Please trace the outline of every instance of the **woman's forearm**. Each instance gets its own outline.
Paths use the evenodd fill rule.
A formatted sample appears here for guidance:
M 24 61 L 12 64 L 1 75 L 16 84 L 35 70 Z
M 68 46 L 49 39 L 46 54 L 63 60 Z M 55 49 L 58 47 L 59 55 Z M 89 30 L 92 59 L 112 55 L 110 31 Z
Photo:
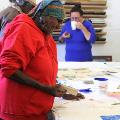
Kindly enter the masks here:
M 31 78 L 24 74 L 22 71 L 18 70 L 13 74 L 13 75 L 8 78 L 12 80 L 13 80 L 18 83 L 20 84 L 27 85 L 27 86 L 35 88 L 44 92 L 50 93 L 50 87 L 48 86 L 46 86 Z
M 60 42 L 63 42 L 64 41 L 64 37 L 62 36 L 60 36 L 59 39 Z
M 91 33 L 87 30 L 85 26 L 83 26 L 82 29 L 84 35 L 87 41 L 89 41 Z

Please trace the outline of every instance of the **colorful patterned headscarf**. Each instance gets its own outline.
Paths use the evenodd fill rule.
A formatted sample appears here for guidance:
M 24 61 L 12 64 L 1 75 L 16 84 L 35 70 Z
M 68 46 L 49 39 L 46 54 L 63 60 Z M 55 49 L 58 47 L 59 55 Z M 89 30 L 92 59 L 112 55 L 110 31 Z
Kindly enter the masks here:
M 51 16 L 55 17 L 60 20 L 63 20 L 65 16 L 64 11 L 63 4 L 59 1 L 61 0 L 44 0 L 37 5 L 36 13 L 35 11 L 36 15 L 39 11 L 41 14 L 41 16 Z

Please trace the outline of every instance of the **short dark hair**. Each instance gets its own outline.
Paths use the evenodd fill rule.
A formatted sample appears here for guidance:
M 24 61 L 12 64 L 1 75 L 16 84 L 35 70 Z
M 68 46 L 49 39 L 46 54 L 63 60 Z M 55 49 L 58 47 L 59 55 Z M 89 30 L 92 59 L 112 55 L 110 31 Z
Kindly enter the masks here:
M 77 4 L 71 9 L 70 14 L 73 12 L 79 12 L 81 16 L 84 14 L 83 10 L 81 8 L 81 4 Z

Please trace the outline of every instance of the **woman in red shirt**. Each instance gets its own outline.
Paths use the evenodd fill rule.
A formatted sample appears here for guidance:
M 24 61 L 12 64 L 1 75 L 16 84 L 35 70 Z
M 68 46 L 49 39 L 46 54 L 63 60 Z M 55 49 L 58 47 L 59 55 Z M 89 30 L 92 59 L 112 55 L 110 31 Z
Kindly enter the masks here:
M 43 0 L 30 15 L 22 14 L 18 15 L 5 29 L 5 34 L 3 40 L 3 46 L 0 57 L 0 71 L 2 75 L 0 79 L 0 118 L 7 120 L 47 120 L 47 114 L 51 109 L 53 105 L 54 97 L 61 97 L 66 91 L 60 86 L 56 84 L 56 77 L 58 68 L 57 55 L 56 45 L 51 34 L 54 29 L 58 28 L 64 17 L 63 6 L 59 0 Z

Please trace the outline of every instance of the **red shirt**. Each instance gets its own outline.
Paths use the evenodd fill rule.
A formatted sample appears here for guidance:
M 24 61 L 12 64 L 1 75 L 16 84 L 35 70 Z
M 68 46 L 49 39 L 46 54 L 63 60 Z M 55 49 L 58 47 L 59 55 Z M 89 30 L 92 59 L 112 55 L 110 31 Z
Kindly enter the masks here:
M 9 76 L 13 74 L 16 70 L 21 69 L 22 69 L 24 73 L 31 77 L 33 79 L 43 84 L 48 85 L 55 85 L 56 83 L 57 67 L 58 67 L 56 45 L 51 35 L 47 36 L 41 31 L 39 30 L 31 18 L 24 14 L 22 14 L 18 16 L 7 26 L 6 33 L 3 40 L 3 46 L 0 58 L 0 64 L 1 68 L 2 76 L 0 79 L 0 109 L 1 113 L 5 113 L 19 115 L 38 115 L 43 114 L 49 111 L 53 105 L 54 97 L 48 94 L 28 86 L 24 85 L 22 85 L 14 81 L 8 79 L 4 76 Z
M 2 44 L 0 40 L 0 53 L 2 49 Z

